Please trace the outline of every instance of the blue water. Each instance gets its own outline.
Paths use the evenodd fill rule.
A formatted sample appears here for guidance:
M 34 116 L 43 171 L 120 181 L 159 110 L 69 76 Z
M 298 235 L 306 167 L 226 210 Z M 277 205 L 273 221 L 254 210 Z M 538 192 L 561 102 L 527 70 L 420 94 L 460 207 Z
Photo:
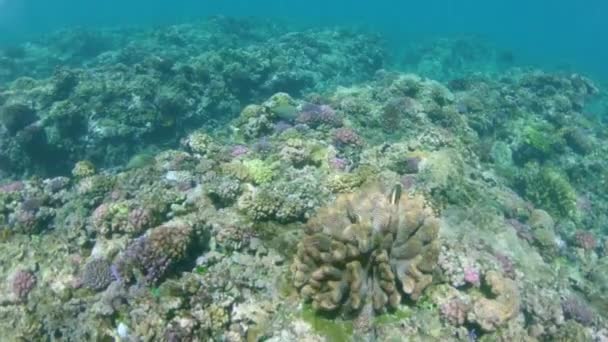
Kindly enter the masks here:
M 515 0 L 434 0 L 418 1 L 388 0 L 366 1 L 344 0 L 322 1 L 318 0 L 296 1 L 274 0 L 255 1 L 251 0 L 175 0 L 171 1 L 115 0 L 0 0 L 0 42 L 22 40 L 50 30 L 77 25 L 84 26 L 145 25 L 170 23 L 217 14 L 237 16 L 275 17 L 294 23 L 306 25 L 327 25 L 342 24 L 362 26 L 379 32 L 396 47 L 428 35 L 445 36 L 465 33 L 482 35 L 497 45 L 512 50 L 520 62 L 539 64 L 546 68 L 558 67 L 590 74 L 597 79 L 608 79 L 608 68 L 604 61 L 608 60 L 608 26 L 605 22 L 608 11 L 608 1 L 596 0 L 577 1 L 569 0 L 539 0 L 535 1 Z

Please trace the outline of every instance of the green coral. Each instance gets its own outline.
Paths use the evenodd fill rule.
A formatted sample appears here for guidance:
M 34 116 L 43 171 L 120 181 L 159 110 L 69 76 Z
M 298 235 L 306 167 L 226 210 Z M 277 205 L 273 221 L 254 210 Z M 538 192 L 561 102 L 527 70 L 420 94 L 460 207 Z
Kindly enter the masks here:
M 186 140 L 186 144 L 192 152 L 203 155 L 203 154 L 207 153 L 213 143 L 213 139 L 209 135 L 202 131 L 198 130 L 189 135 Z
M 266 110 L 266 108 L 260 105 L 253 104 L 249 104 L 251 105 L 248 105 L 242 110 L 240 114 L 240 118 L 245 120 L 251 118 L 255 118 L 259 117 L 263 115 L 267 115 L 268 113 Z
M 271 96 L 268 100 L 264 102 L 263 106 L 269 110 L 272 114 L 275 117 L 286 120 L 290 120 L 294 119 L 297 111 L 297 104 L 293 98 L 287 93 L 280 92 Z
M 275 177 L 275 173 L 276 165 L 268 163 L 260 159 L 244 160 L 243 165 L 246 169 L 249 180 L 256 184 L 262 184 L 269 183 Z
M 221 166 L 222 172 L 227 175 L 238 179 L 245 182 L 251 182 L 254 184 L 260 185 L 268 183 L 276 176 L 277 163 L 272 163 L 264 161 L 260 159 L 249 159 L 241 161 L 239 160 L 234 160 L 229 163 L 226 163 Z
M 81 161 L 77 162 L 72 170 L 72 175 L 77 178 L 83 178 L 91 176 L 95 174 L 96 170 L 96 169 L 93 163 L 85 160 L 86 161 Z
M 342 193 L 351 192 L 366 182 L 371 182 L 375 176 L 379 174 L 380 170 L 374 166 L 370 165 L 363 165 L 354 172 L 352 173 L 338 173 L 330 175 L 327 180 L 327 188 L 335 193 Z
M 522 137 L 523 143 L 518 155 L 521 160 L 526 161 L 534 159 L 539 160 L 543 160 L 547 159 L 557 152 L 563 150 L 565 142 L 561 135 L 559 135 L 553 126 L 548 123 L 538 123 L 534 124 L 526 125 L 523 130 L 523 135 Z
M 551 340 L 558 342 L 583 341 L 588 341 L 592 340 L 592 339 L 588 331 L 579 323 L 572 320 L 567 320 L 557 331 L 554 335 Z
M 576 200 L 577 199 L 575 190 L 569 182 L 565 175 L 550 167 L 542 167 L 533 162 L 525 165 L 524 169 L 519 176 L 519 185 L 527 199 L 531 201 L 537 206 L 546 210 L 556 216 L 575 218 L 577 213 Z
M 333 319 L 328 318 L 317 315 L 310 305 L 305 305 L 301 313 L 302 319 L 310 324 L 315 332 L 325 337 L 330 341 L 344 342 L 351 341 L 354 331 L 354 327 L 352 322 Z

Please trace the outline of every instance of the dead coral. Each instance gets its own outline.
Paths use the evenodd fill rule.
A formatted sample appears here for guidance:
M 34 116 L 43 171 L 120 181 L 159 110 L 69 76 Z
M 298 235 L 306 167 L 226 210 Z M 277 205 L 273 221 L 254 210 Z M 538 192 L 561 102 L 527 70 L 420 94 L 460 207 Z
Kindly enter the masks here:
M 322 209 L 309 223 L 307 234 L 299 244 L 295 261 L 292 266 L 295 284 L 303 297 L 311 301 L 315 310 L 334 311 L 340 309 L 347 311 L 357 311 L 368 305 L 372 305 L 375 311 L 383 311 L 387 308 L 396 308 L 401 301 L 403 293 L 416 301 L 432 280 L 431 273 L 437 262 L 439 247 L 438 235 L 439 222 L 421 196 L 407 197 L 401 195 L 401 187 L 396 185 L 389 196 L 375 186 L 356 193 L 340 195 L 333 205 Z

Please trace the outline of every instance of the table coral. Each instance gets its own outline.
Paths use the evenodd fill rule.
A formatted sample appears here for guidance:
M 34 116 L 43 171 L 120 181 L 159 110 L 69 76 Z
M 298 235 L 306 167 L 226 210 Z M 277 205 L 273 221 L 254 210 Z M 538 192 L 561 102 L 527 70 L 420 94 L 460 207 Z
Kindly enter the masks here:
M 335 311 L 341 309 L 348 311 L 357 311 L 370 304 L 378 313 L 388 308 L 395 308 L 401 303 L 402 293 L 416 301 L 432 280 L 432 272 L 436 264 L 439 250 L 438 234 L 439 222 L 421 196 L 407 197 L 401 195 L 401 186 L 396 186 L 388 196 L 377 185 L 358 192 L 339 196 L 333 205 L 324 208 L 309 222 L 307 234 L 298 245 L 298 251 L 293 264 L 294 283 L 304 298 L 311 301 L 314 308 L 321 311 Z

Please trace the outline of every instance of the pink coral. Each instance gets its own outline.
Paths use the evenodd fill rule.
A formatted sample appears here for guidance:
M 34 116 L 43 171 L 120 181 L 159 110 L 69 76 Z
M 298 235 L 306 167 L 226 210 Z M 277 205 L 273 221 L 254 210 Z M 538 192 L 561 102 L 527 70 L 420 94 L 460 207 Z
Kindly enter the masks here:
M 466 267 L 464 270 L 464 279 L 466 283 L 476 286 L 480 286 L 481 279 L 479 270 L 473 267 Z
M 516 278 L 515 268 L 514 264 L 510 257 L 506 255 L 499 252 L 494 252 L 494 256 L 500 265 L 502 270 L 506 276 L 512 279 Z
M 334 142 L 338 145 L 342 146 L 346 145 L 355 146 L 362 146 L 363 142 L 362 138 L 351 128 L 337 128 L 333 133 Z
M 597 240 L 594 234 L 588 231 L 581 230 L 577 230 L 574 236 L 574 241 L 576 245 L 577 246 L 584 249 L 584 250 L 589 251 L 594 250 L 597 246 Z
M 8 183 L 1 185 L 0 186 L 0 193 L 17 192 L 23 190 L 25 187 L 22 181 L 15 181 L 13 182 Z
M 456 326 L 459 326 L 464 324 L 466 320 L 467 314 L 470 309 L 470 305 L 469 305 L 460 298 L 453 298 L 440 306 L 440 313 L 442 317 L 449 323 Z
M 329 164 L 334 170 L 345 171 L 348 166 L 348 160 L 344 159 L 345 158 L 334 157 L 329 160 Z
M 305 124 L 312 127 L 316 127 L 321 125 L 325 125 L 329 126 L 338 127 L 342 125 L 342 119 L 336 115 L 335 111 L 331 107 L 327 105 L 318 105 L 309 103 L 304 105 L 301 111 L 298 115 L 296 119 L 297 123 Z
M 35 276 L 32 272 L 24 270 L 19 270 L 13 276 L 11 285 L 13 293 L 21 300 L 25 300 L 29 294 L 36 284 L 37 281 Z
M 103 226 L 105 222 L 108 218 L 110 214 L 110 207 L 108 203 L 102 203 L 94 210 L 91 217 L 92 223 L 94 227 L 99 227 Z
M 236 145 L 234 146 L 233 146 L 230 152 L 230 154 L 233 158 L 237 158 L 246 154 L 250 151 L 249 150 L 246 146 L 242 145 Z

